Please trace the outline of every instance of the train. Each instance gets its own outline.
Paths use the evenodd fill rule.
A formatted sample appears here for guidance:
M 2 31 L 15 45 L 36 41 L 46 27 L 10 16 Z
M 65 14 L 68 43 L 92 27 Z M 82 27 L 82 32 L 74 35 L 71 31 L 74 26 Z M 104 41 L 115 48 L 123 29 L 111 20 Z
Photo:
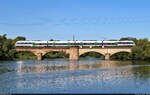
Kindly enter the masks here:
M 91 41 L 93 40 L 89 41 L 84 41 L 86 40 L 82 41 L 57 41 L 59 40 L 55 41 L 30 41 L 27 40 L 23 41 L 18 41 L 15 43 L 15 47 L 69 47 L 73 46 L 86 47 L 102 47 L 107 46 L 105 47 L 118 46 L 135 46 L 135 45 L 134 41 L 128 41 L 130 40 L 122 41 L 111 41 L 107 40 L 99 41 Z

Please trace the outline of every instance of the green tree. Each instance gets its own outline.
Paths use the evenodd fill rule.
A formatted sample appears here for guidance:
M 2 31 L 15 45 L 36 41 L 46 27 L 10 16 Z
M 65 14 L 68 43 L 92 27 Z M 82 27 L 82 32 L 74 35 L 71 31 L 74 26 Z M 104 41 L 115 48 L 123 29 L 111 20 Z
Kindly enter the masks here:
M 21 41 L 26 40 L 26 38 L 22 36 L 19 36 L 15 38 L 14 41 Z
M 111 59 L 116 60 L 131 60 L 132 58 L 132 53 L 124 52 L 118 52 L 120 53 L 113 54 L 111 57 Z
M 133 59 L 133 55 L 132 57 L 133 54 L 132 53 L 120 52 L 121 53 L 117 53 L 111 56 L 111 59 L 115 60 L 113 59 L 117 60 L 115 59 L 120 60 L 129 60 Z M 120 41 L 128 40 L 133 41 L 136 43 L 137 43 L 137 39 L 132 37 L 122 37 L 124 38 L 120 38 Z
M 13 41 L 12 39 L 7 39 L 3 44 L 2 49 L 3 53 L 3 57 L 7 59 L 13 59 L 15 51 Z
M 143 38 L 145 39 L 139 39 L 136 43 L 136 47 L 135 45 L 132 49 L 133 59 L 140 60 L 149 60 L 150 58 L 150 43 L 147 38 Z
M 49 41 L 54 41 L 54 39 L 50 39 Z
M 133 37 L 124 37 L 119 39 L 121 40 L 119 41 L 130 40 L 136 42 L 137 39 Z
M 14 39 L 7 39 L 6 34 L 5 34 L 1 36 L 0 37 L 0 60 L 11 60 L 15 58 L 15 52 L 16 54 L 15 47 L 15 42 L 18 40 L 25 40 L 25 37 L 23 37 L 19 36 Z

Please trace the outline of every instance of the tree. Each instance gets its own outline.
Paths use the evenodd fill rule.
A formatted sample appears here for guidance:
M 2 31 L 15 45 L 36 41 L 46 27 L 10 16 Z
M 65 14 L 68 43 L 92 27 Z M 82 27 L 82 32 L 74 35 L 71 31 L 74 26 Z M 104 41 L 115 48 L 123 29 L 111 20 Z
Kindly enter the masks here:
M 3 47 L 4 42 L 6 42 L 7 38 L 5 33 L 4 35 L 0 36 L 0 59 L 3 59 L 4 55 L 3 57 L 4 54 Z
M 3 44 L 2 48 L 3 54 L 4 59 L 12 59 L 14 56 L 15 51 L 13 41 L 12 39 L 7 39 Z
M 21 41 L 26 40 L 26 38 L 22 36 L 19 36 L 14 39 L 16 41 Z
M 49 41 L 54 41 L 54 39 L 50 39 Z
M 147 38 L 143 38 L 145 39 L 141 39 L 137 40 L 136 44 L 137 45 L 133 47 L 132 50 L 133 59 L 140 60 L 149 60 L 150 58 L 150 43 Z
M 13 40 L 14 39 L 7 39 L 6 34 L 5 33 L 4 35 L 0 36 L 0 60 L 4 60 L 8 59 L 6 60 L 11 59 L 12 60 L 15 56 L 16 51 L 15 50 L 15 42 L 19 40 L 25 40 L 25 37 L 18 36 L 18 37 Z
M 111 56 L 111 59 L 115 60 L 113 59 L 118 60 L 131 60 L 132 58 L 132 54 L 127 52 L 121 52 L 114 54 Z
M 121 40 L 119 41 L 129 40 L 134 41 L 138 40 L 136 38 L 132 37 L 124 37 L 119 39 Z

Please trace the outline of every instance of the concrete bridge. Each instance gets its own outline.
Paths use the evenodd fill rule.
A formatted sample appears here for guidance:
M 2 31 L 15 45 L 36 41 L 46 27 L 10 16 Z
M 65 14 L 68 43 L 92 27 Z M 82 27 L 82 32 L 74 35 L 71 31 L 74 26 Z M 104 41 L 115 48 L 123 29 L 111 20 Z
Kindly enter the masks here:
M 87 48 L 71 47 L 16 47 L 16 51 L 21 52 L 31 52 L 37 56 L 37 60 L 42 60 L 42 56 L 43 56 L 48 53 L 51 52 L 63 52 L 67 54 L 69 54 L 69 60 L 75 60 L 75 61 L 79 59 L 79 56 L 85 53 L 90 52 L 96 52 L 101 54 L 105 56 L 105 60 L 109 60 L 111 55 L 112 55 L 119 52 L 129 52 L 130 54 L 131 50 L 132 47 L 124 47 L 120 46 L 122 47 L 109 47 L 101 48 L 102 47 L 93 48 L 95 47 L 91 48 Z

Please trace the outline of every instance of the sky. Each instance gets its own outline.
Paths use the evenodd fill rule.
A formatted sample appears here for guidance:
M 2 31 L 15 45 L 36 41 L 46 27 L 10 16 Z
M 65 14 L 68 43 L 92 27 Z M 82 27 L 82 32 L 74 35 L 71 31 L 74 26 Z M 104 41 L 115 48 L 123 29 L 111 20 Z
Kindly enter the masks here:
M 24 36 L 28 40 L 48 40 L 52 39 L 59 40 L 72 40 L 74 35 L 76 40 L 102 40 L 119 39 L 122 37 L 131 37 L 142 38 L 146 38 L 150 39 L 150 0 L 0 0 L 0 35 L 7 34 L 7 38 L 14 38 L 18 36 Z

